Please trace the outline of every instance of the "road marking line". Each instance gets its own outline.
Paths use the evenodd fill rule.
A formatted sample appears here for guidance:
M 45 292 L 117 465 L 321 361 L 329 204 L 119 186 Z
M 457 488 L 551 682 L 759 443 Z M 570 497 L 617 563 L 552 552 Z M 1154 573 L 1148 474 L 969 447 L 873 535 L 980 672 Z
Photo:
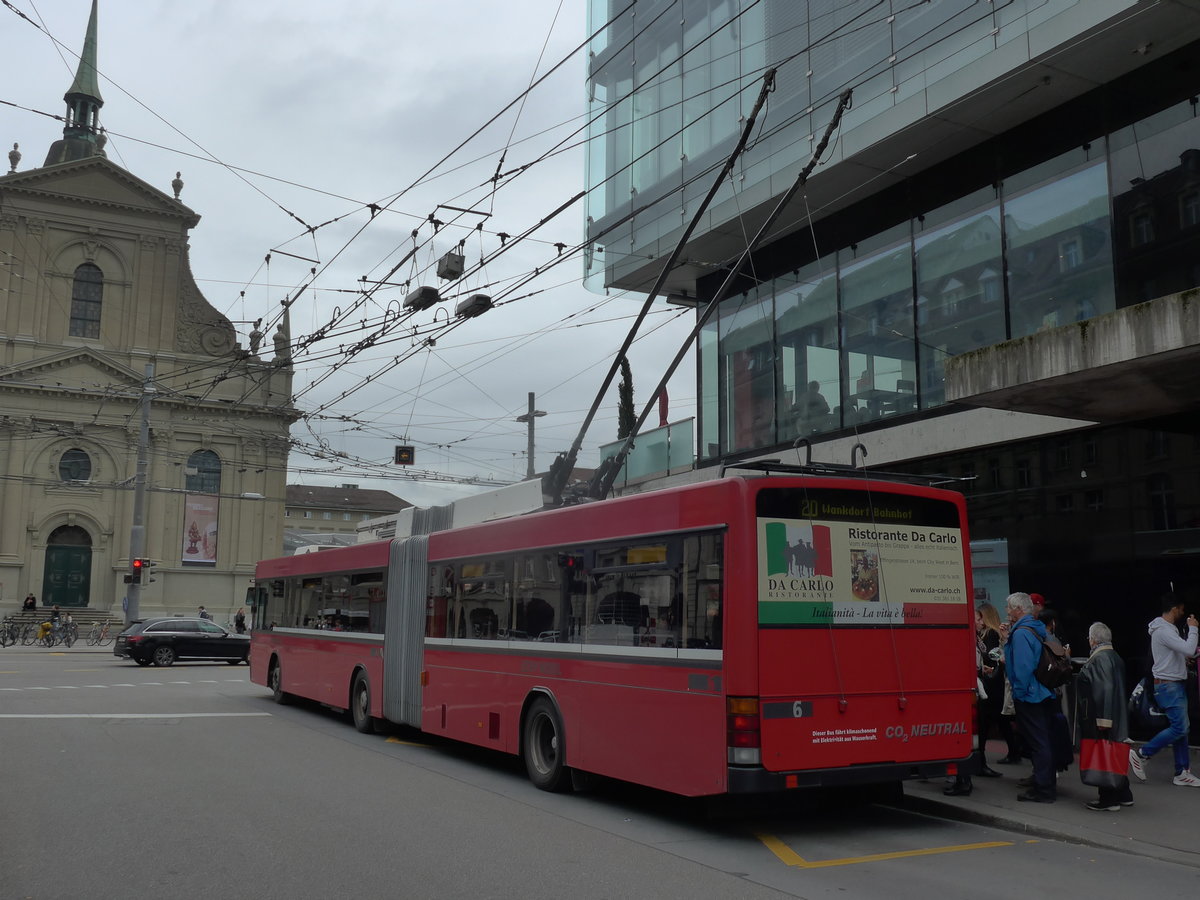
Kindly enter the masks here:
M 124 686 L 131 687 L 137 686 L 132 683 L 115 683 L 111 686 L 116 687 Z
M 18 692 L 22 690 L 21 688 L 0 688 L 0 691 Z
M 235 717 L 271 717 L 273 713 L 263 712 L 233 713 L 179 713 L 175 714 L 127 713 L 100 714 L 90 713 L 68 714 L 0 714 L 0 719 L 169 719 Z
M 22 674 L 22 670 L 6 670 L 4 671 L 0 671 L 0 674 Z
M 84 685 L 84 687 L 99 688 L 108 688 L 110 685 L 96 684 Z
M 150 685 L 161 686 L 164 684 L 160 682 L 143 682 L 142 685 Z
M 192 682 L 188 681 L 173 681 L 169 683 L 172 684 L 189 684 Z
M 216 680 L 201 680 L 196 683 L 211 683 L 213 684 L 220 683 Z
M 399 744 L 407 746 L 426 748 L 431 747 L 428 744 L 416 742 L 406 741 L 396 737 L 388 737 L 385 742 Z
M 76 686 L 59 685 L 54 687 L 61 689 L 78 689 L 78 687 Z
M 832 867 L 956 852 L 1014 846 L 1013 842 L 987 842 L 876 854 L 838 859 L 815 861 L 805 860 L 778 838 L 762 833 L 755 833 L 755 837 L 759 840 L 786 865 L 805 869 Z
M 27 690 L 50 690 L 50 687 L 40 686 L 38 687 L 31 687 L 25 689 Z

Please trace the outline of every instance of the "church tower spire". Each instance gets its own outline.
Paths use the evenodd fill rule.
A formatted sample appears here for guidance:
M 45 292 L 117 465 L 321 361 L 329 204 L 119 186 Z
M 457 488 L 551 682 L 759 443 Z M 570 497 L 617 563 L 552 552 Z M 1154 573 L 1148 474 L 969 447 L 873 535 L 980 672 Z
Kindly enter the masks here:
M 52 144 L 44 165 L 51 165 L 105 154 L 103 148 L 105 137 L 99 125 L 99 111 L 103 103 L 98 84 L 97 65 L 97 36 L 98 0 L 93 0 L 83 47 L 75 77 L 64 97 L 67 107 L 63 137 Z

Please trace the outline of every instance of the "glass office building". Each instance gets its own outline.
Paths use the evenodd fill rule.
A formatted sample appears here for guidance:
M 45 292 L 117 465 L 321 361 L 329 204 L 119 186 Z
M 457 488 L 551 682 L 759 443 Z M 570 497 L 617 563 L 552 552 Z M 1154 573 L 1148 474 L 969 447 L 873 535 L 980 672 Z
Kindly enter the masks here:
M 813 174 L 740 274 L 738 286 L 704 325 L 697 345 L 698 466 L 776 453 L 802 436 L 818 443 L 856 434 L 899 447 L 913 431 L 953 430 L 959 408 L 946 402 L 944 370 L 948 358 L 1200 286 L 1200 5 L 1119 0 L 943 0 L 931 3 L 892 0 L 591 0 L 586 280 L 591 289 L 647 289 L 729 156 L 772 66 L 775 80 L 743 153 L 684 249 L 664 293 L 702 310 L 759 226 L 810 159 L 847 87 L 853 99 Z M 1008 539 L 1013 588 L 1039 591 L 1085 619 L 1083 609 L 1140 619 L 1167 588 L 1190 591 L 1200 585 L 1200 432 L 1186 415 L 1170 421 L 1087 428 L 1072 421 L 1011 442 L 988 435 L 977 446 L 891 459 L 889 467 L 966 477 L 974 537 Z M 1136 610 L 1116 598 L 1136 594 Z

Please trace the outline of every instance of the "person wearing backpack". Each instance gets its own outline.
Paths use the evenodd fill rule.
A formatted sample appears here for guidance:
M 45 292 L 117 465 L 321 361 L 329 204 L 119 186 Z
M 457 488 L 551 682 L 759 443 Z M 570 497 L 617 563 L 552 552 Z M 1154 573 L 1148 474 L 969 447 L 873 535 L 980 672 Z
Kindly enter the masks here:
M 1059 708 L 1058 696 L 1037 679 L 1036 674 L 1042 655 L 1042 645 L 1047 636 L 1046 626 L 1033 615 L 1033 603 L 1029 594 L 1019 592 L 1008 595 L 1005 602 L 1010 627 L 1008 640 L 1005 646 L 1005 664 L 1012 690 L 1018 726 L 1028 746 L 1033 764 L 1032 785 L 1017 797 L 1022 801 L 1052 803 L 1056 801 L 1056 782 L 1051 737 L 1054 717 Z
M 1144 762 L 1170 743 L 1174 748 L 1174 785 L 1200 787 L 1200 780 L 1190 772 L 1188 703 L 1186 693 L 1186 661 L 1196 653 L 1198 642 L 1198 622 L 1195 615 L 1187 615 L 1188 638 L 1180 637 L 1178 623 L 1185 618 L 1184 604 L 1172 593 L 1166 593 L 1161 602 L 1162 615 L 1149 623 L 1155 701 L 1160 710 L 1167 716 L 1168 725 L 1141 748 L 1130 753 L 1130 768 L 1140 781 L 1146 781 Z

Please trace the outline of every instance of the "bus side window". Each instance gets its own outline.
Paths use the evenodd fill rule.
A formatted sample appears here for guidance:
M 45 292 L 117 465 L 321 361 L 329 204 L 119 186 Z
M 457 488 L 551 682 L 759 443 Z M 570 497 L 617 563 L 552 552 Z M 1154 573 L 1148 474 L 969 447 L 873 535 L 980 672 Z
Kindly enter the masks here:
M 720 649 L 722 645 L 723 570 L 722 566 L 723 540 L 721 533 L 688 536 L 684 541 L 681 590 L 683 605 L 683 646 L 692 649 Z
M 425 633 L 426 637 L 441 638 L 450 637 L 450 611 L 452 599 L 453 573 L 450 567 L 434 565 L 430 567 L 427 582 L 426 621 Z

